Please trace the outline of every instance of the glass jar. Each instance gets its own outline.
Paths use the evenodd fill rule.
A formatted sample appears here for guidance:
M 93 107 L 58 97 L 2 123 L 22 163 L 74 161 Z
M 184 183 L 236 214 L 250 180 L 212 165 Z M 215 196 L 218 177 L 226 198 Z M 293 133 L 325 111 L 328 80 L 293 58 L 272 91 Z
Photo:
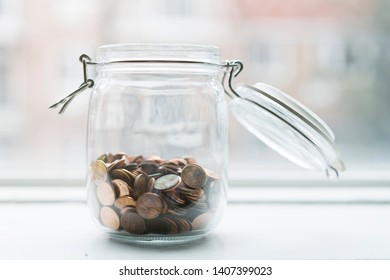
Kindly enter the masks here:
M 158 244 L 186 242 L 203 237 L 218 224 L 226 204 L 227 180 L 226 176 L 228 141 L 228 107 L 240 123 L 260 140 L 285 157 L 302 167 L 326 172 L 327 176 L 336 175 L 345 168 L 335 144 L 335 134 L 316 114 L 284 92 L 265 84 L 243 85 L 236 89 L 232 88 L 231 81 L 242 69 L 242 63 L 238 61 L 221 61 L 219 48 L 209 46 L 175 45 L 126 44 L 99 47 L 96 61 L 92 61 L 87 55 L 81 55 L 80 60 L 83 64 L 84 80 L 78 89 L 52 106 L 54 108 L 62 104 L 61 113 L 65 110 L 74 97 L 85 89 L 93 87 L 89 108 L 88 127 L 88 180 L 87 184 L 89 209 L 96 224 L 113 238 L 136 243 Z M 98 73 L 95 81 L 87 78 L 87 65 L 95 65 Z M 228 106 L 224 94 L 231 97 Z
M 111 45 L 100 47 L 97 54 L 97 76 L 90 101 L 88 123 L 88 161 L 89 165 L 88 180 L 88 203 L 94 220 L 98 226 L 112 237 L 131 242 L 146 242 L 153 243 L 190 241 L 202 237 L 218 224 L 226 202 L 226 190 L 227 186 L 226 171 L 228 159 L 228 121 L 227 106 L 220 80 L 221 68 L 220 51 L 217 47 L 184 45 L 138 45 Z M 122 60 L 124 63 L 109 63 Z

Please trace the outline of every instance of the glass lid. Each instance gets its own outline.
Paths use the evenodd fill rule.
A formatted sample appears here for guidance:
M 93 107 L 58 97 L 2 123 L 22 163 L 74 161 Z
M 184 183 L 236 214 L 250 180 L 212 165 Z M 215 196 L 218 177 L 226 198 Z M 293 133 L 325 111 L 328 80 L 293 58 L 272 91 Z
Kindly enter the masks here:
M 337 176 L 339 171 L 344 171 L 344 166 L 334 142 L 335 138 L 334 133 L 319 117 L 306 107 L 285 93 L 271 86 L 261 83 L 253 85 L 244 85 L 236 89 L 237 97 L 233 98 L 230 105 L 233 113 L 239 122 L 258 138 L 270 147 L 291 161 L 302 167 L 326 172 L 328 176 L 332 173 Z

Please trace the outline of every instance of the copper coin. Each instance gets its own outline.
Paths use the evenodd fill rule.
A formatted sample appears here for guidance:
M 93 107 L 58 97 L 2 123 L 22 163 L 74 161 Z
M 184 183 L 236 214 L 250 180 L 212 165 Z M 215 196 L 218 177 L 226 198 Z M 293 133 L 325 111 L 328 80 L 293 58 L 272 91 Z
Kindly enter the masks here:
M 164 217 L 165 218 L 161 218 L 163 219 L 169 223 L 170 225 L 170 232 L 168 233 L 173 234 L 179 233 L 178 232 L 179 228 L 177 224 L 172 218 Z
M 137 199 L 144 193 L 148 192 L 148 176 L 144 174 L 138 174 L 135 179 L 134 184 L 134 188 L 135 198 Z
M 133 186 L 134 184 L 134 182 L 135 178 L 138 174 L 137 170 L 134 170 L 130 171 L 124 168 L 122 168 L 121 171 L 127 175 L 131 180 L 131 183 L 128 185 Z
M 100 213 L 100 219 L 103 225 L 109 228 L 114 230 L 118 230 L 120 226 L 120 222 L 119 217 L 113 209 L 109 207 L 105 206 L 101 208 Z
M 169 208 L 167 203 L 165 199 L 161 197 L 163 204 L 162 214 L 167 213 Z
M 196 160 L 194 158 L 190 157 L 185 157 L 184 159 L 187 163 L 188 164 L 196 164 Z
M 138 198 L 136 208 L 137 212 L 142 218 L 147 219 L 152 219 L 158 217 L 162 212 L 164 208 L 164 205 L 162 200 L 160 196 L 154 193 L 145 193 L 143 194 Z
M 188 186 L 183 183 L 179 185 L 177 189 L 179 190 L 179 192 L 185 195 L 191 195 L 196 189 L 188 187 Z
M 178 231 L 181 232 L 187 232 L 191 230 L 191 226 L 189 221 L 188 221 L 182 217 L 176 216 L 171 216 L 173 217 L 169 217 L 177 224 L 178 228 Z
M 104 205 L 111 205 L 114 203 L 116 196 L 114 189 L 110 184 L 106 182 L 101 182 L 97 187 L 97 191 L 96 189 L 98 200 Z
M 117 169 L 125 167 L 126 165 L 125 159 L 116 159 L 115 161 L 109 164 L 108 165 L 107 167 L 109 171 L 114 170 L 112 169 Z
M 130 163 L 128 164 L 122 168 L 125 169 L 129 171 L 132 171 L 137 169 L 138 168 L 138 164 L 134 163 Z
M 152 178 L 157 179 L 165 174 L 163 173 L 156 173 L 154 174 L 150 174 L 149 177 Z
M 174 189 L 180 185 L 181 181 L 182 180 L 180 176 L 172 174 L 168 174 L 161 177 L 156 180 L 154 185 L 154 189 L 162 191 L 168 191 Z
M 114 203 L 114 206 L 119 209 L 123 209 L 125 207 L 134 207 L 136 206 L 136 202 L 132 197 L 128 196 L 124 196 L 116 199 Z
M 171 163 L 171 162 L 178 166 L 179 167 L 183 167 L 189 163 L 184 159 L 179 157 L 177 157 L 166 161 L 167 163 Z
M 151 232 L 151 233 L 164 234 L 170 234 L 172 230 L 172 224 L 168 221 L 166 219 L 160 218 L 156 218 L 151 220 L 146 220 L 147 230 Z
M 204 190 L 201 188 L 197 188 L 199 189 L 195 189 L 191 194 L 187 195 L 188 198 L 197 199 L 198 199 L 204 195 Z
M 210 222 L 211 218 L 211 214 L 207 213 L 203 213 L 196 217 L 192 222 L 192 229 L 195 230 L 203 229 L 207 227 Z
M 128 172 L 129 173 L 134 177 L 134 180 L 138 175 L 142 174 L 146 176 L 149 176 L 139 168 L 136 168 L 138 169 Z
M 142 155 L 138 155 L 140 156 L 137 156 L 133 158 L 132 158 L 131 162 L 139 164 L 140 163 L 144 161 L 144 157 Z
M 121 216 L 127 212 L 128 211 L 132 211 L 130 212 L 136 213 L 136 211 L 135 207 L 129 206 L 127 206 L 125 207 L 120 210 L 120 214 Z
M 147 189 L 147 192 L 151 192 L 152 191 L 156 180 L 154 179 L 156 178 L 151 177 L 153 178 L 149 178 Z
M 163 175 L 171 174 L 180 175 L 179 169 L 175 169 L 165 166 L 159 166 L 158 170 L 157 171 L 161 173 L 163 173 Z
M 122 152 L 116 154 L 113 156 L 117 159 L 121 159 L 126 158 L 127 160 L 127 156 L 126 153 Z
M 107 181 L 108 175 L 108 171 L 105 163 L 101 160 L 97 160 L 93 162 L 92 161 L 91 168 L 92 175 L 92 179 L 97 185 L 100 181 L 101 182 Z
M 128 184 L 124 181 L 120 179 L 113 179 L 111 183 L 114 188 L 117 195 L 117 197 L 127 196 L 130 195 L 130 190 Z
M 141 168 L 141 170 L 148 174 L 152 174 L 156 173 L 158 168 L 158 164 L 155 163 L 151 161 L 145 161 L 139 164 L 139 168 Z
M 183 232 L 187 232 L 192 230 L 192 228 L 191 223 L 187 220 L 183 218 L 179 217 L 178 216 L 181 228 L 182 233 Z
M 168 161 L 161 163 L 160 167 L 161 166 L 163 166 L 167 168 L 171 169 L 175 171 L 178 171 L 176 170 L 180 167 L 179 166 L 175 161 Z
M 207 205 L 206 199 L 203 198 L 193 202 L 192 206 L 192 210 L 195 211 L 202 212 L 206 212 L 210 210 L 208 203 Z
M 110 172 L 112 179 L 120 179 L 124 181 L 130 186 L 132 186 L 134 183 L 134 179 L 129 173 L 128 175 L 128 171 L 124 169 L 115 169 Z
M 150 156 L 147 160 L 147 161 L 151 161 L 157 164 L 159 164 L 163 162 L 163 160 L 160 156 L 154 155 L 155 156 Z
M 181 196 L 179 192 L 175 189 L 168 192 L 164 192 L 160 194 L 162 194 L 165 199 L 166 197 L 168 204 L 169 202 L 171 206 L 173 205 L 177 206 L 180 205 L 184 205 L 186 202 Z
M 120 223 L 123 229 L 130 233 L 135 234 L 140 234 L 144 233 L 146 228 L 144 219 L 143 219 L 136 213 L 130 210 L 129 210 L 125 212 L 124 212 L 121 217 L 120 219 Z
M 110 153 L 108 153 L 106 158 L 106 162 L 108 163 L 112 163 L 116 159 L 114 155 Z
M 184 183 L 188 186 L 194 188 L 199 188 L 203 187 L 206 182 L 207 178 L 207 175 L 204 169 L 198 165 L 194 164 L 188 164 L 183 168 L 181 176 Z

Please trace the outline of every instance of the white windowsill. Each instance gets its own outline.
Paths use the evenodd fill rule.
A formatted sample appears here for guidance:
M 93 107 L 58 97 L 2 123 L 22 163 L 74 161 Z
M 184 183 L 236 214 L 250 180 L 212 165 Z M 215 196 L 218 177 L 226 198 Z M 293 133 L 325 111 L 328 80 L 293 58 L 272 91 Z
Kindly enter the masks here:
M 110 239 L 96 228 L 91 219 L 85 201 L 85 188 L 70 186 L 52 187 L 22 186 L 0 187 L 0 218 L 2 222 L 0 244 L 0 259 L 390 259 L 390 244 L 388 240 L 390 233 L 390 187 L 382 186 L 371 186 L 354 188 L 346 186 L 332 187 L 286 187 L 278 186 L 246 187 L 234 187 L 229 190 L 229 202 L 223 218 L 217 229 L 204 239 L 185 245 L 153 248 L 119 243 Z

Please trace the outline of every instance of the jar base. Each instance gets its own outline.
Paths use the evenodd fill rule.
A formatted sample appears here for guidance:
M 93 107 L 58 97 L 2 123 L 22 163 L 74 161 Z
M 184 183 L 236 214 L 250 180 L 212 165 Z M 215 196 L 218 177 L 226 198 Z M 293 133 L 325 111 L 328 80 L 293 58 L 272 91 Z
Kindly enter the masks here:
M 108 232 L 109 237 L 114 240 L 124 243 L 151 246 L 160 246 L 176 244 L 185 244 L 190 243 L 203 238 L 209 233 L 206 232 L 202 232 L 190 234 L 172 234 L 166 235 L 156 234 L 134 235 L 129 235 L 128 233 L 112 232 Z

